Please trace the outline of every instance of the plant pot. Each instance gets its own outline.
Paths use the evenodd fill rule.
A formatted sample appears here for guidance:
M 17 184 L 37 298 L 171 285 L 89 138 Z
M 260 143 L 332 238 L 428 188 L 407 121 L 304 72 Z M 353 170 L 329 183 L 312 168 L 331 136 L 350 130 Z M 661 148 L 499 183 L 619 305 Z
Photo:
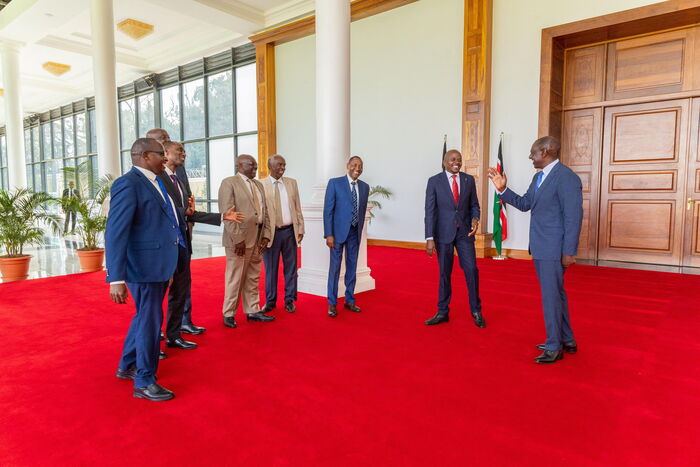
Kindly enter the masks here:
M 103 270 L 104 249 L 90 250 L 85 250 L 78 249 L 76 252 L 79 258 L 80 263 L 82 272 L 92 272 L 99 271 Z
M 13 281 L 24 280 L 28 278 L 29 266 L 30 268 L 31 255 L 21 255 L 23 256 L 11 257 L 0 257 L 0 270 L 3 282 L 9 282 Z

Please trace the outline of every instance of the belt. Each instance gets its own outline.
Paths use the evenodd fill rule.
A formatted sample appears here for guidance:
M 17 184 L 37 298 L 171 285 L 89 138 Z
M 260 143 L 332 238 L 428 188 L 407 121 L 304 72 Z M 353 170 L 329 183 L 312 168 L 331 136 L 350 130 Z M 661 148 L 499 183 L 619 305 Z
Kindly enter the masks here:
M 277 231 L 286 230 L 294 227 L 292 226 L 294 225 L 290 224 L 289 225 L 278 227 L 276 229 Z

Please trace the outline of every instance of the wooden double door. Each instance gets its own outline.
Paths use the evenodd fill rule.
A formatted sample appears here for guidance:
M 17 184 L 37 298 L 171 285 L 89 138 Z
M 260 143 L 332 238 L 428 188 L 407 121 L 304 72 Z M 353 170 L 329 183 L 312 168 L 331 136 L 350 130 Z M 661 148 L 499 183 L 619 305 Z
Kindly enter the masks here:
M 695 60 L 694 38 L 697 30 L 693 29 L 574 50 L 566 54 L 565 94 L 562 127 L 562 160 L 582 177 L 584 196 L 584 221 L 580 241 L 579 258 L 600 264 L 624 264 L 690 272 L 700 272 L 700 252 L 700 91 L 695 83 L 700 77 L 700 58 Z

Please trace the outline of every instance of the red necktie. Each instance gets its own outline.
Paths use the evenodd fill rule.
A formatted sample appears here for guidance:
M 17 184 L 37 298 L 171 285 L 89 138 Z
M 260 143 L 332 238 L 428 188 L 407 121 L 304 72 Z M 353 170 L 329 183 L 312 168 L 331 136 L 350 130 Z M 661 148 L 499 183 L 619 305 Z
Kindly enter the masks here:
M 459 201 L 459 189 L 456 180 L 457 175 L 452 175 L 452 191 L 456 207 L 458 205 Z

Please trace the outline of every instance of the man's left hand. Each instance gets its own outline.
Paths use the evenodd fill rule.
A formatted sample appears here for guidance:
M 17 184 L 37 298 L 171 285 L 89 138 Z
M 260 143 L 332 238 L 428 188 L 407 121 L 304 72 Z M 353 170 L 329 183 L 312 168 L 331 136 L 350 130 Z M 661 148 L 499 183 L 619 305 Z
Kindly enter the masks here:
M 266 249 L 269 241 L 269 239 L 265 238 L 263 238 L 260 242 L 258 252 L 260 255 Z
M 564 268 L 567 268 L 572 265 L 575 264 L 575 256 L 569 255 L 562 255 L 561 261 Z
M 223 217 L 223 220 L 230 221 L 237 223 L 241 223 L 241 221 L 245 219 L 245 215 L 241 212 L 236 212 L 235 210 L 235 206 L 233 206 L 227 210 Z
M 472 237 L 473 236 L 477 233 L 480 223 L 480 220 L 478 219 L 472 219 L 471 226 L 471 230 L 468 235 L 468 236 Z

